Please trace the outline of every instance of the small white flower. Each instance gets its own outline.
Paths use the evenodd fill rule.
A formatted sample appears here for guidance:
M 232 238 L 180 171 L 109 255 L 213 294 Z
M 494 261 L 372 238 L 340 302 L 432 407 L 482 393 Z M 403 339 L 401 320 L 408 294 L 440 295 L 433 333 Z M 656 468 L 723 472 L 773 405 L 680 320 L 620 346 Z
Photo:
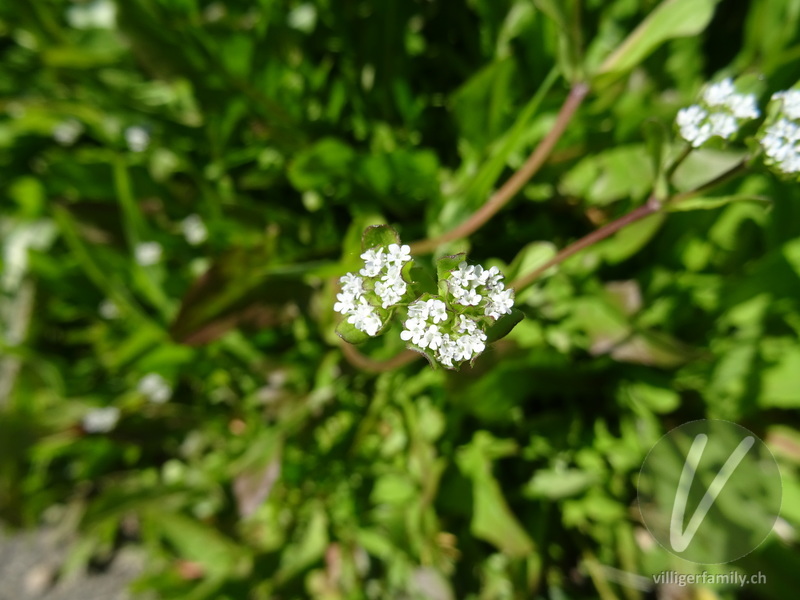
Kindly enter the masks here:
M 70 146 L 75 143 L 84 130 L 83 125 L 75 119 L 70 118 L 58 124 L 53 130 L 53 138 L 60 144 L 64 146 Z
M 98 311 L 101 317 L 105 319 L 110 320 L 117 319 L 120 315 L 119 309 L 115 303 L 110 299 L 105 299 L 100 303 Z
M 695 147 L 698 147 L 710 138 L 710 127 L 704 123 L 708 116 L 707 111 L 697 105 L 693 105 L 679 110 L 676 120 L 681 136 Z
M 352 324 L 358 329 L 366 333 L 371 336 L 375 336 L 382 325 L 381 319 L 377 314 L 373 306 L 369 304 L 364 296 L 362 296 L 353 310 L 348 315 L 347 322 Z
M 466 291 L 458 300 L 458 303 L 465 306 L 477 306 L 480 302 L 482 300 L 482 296 L 478 294 L 474 289 L 471 289 Z
M 459 315 L 459 319 L 458 330 L 459 333 L 465 333 L 469 334 L 474 333 L 477 329 L 477 324 L 474 320 L 470 319 L 464 315 Z
M 165 378 L 156 373 L 151 373 L 144 376 L 139 382 L 137 386 L 138 392 L 145 396 L 149 402 L 157 404 L 162 404 L 169 400 L 172 394 L 172 388 Z
M 727 104 L 728 108 L 732 111 L 734 118 L 747 120 L 759 118 L 760 114 L 757 104 L 756 97 L 752 94 L 745 95 L 737 94 L 730 98 Z
M 82 427 L 88 433 L 107 433 L 113 430 L 120 418 L 120 410 L 116 407 L 110 406 L 101 408 L 94 409 L 87 413 L 82 419 Z
M 486 339 L 485 334 L 481 333 L 481 336 L 477 335 L 464 335 L 456 340 L 457 345 L 460 352 L 459 356 L 459 360 L 468 360 L 481 353 L 482 353 L 485 348 L 484 340 Z
M 458 266 L 458 268 L 452 271 L 450 275 L 450 280 L 456 285 L 462 287 L 468 287 L 472 281 L 476 280 L 475 269 L 474 267 L 469 265 L 465 262 L 461 262 Z
M 145 151 L 149 145 L 150 141 L 150 135 L 145 128 L 138 126 L 127 127 L 124 133 L 126 142 L 130 150 L 137 153 Z
M 435 323 L 439 323 L 446 320 L 448 317 L 446 310 L 446 306 L 443 301 L 436 299 L 431 299 L 427 301 L 428 314 L 430 319 Z
M 705 90 L 703 96 L 704 101 L 711 107 L 722 106 L 726 106 L 731 96 L 737 94 L 731 78 L 727 78 L 717 83 L 709 85 Z
M 402 293 L 405 293 L 404 283 L 402 289 L 399 284 L 396 286 L 384 284 L 383 282 L 376 282 L 374 288 L 375 292 L 379 297 L 381 299 L 383 308 L 388 308 L 397 304 L 402 300 Z
M 388 247 L 388 261 L 392 264 L 400 266 L 405 263 L 411 260 L 410 251 L 410 246 L 406 245 L 390 244 Z
M 514 305 L 513 290 L 510 289 L 502 291 L 494 292 L 490 295 L 489 301 L 486 306 L 484 311 L 485 315 L 489 316 L 496 319 L 500 318 L 504 314 L 508 314 L 512 312 L 511 309 Z
M 734 134 L 735 134 L 738 128 L 736 119 L 732 115 L 721 113 L 716 113 L 709 116 L 709 124 L 711 128 L 711 135 L 720 137 L 724 139 L 728 139 Z
M 383 253 L 383 248 L 371 249 L 359 255 L 365 262 L 364 267 L 360 270 L 360 274 L 366 277 L 374 277 L 378 275 L 386 264 L 386 258 Z
M 429 308 L 427 302 L 418 300 L 408 306 L 408 313 L 410 317 L 426 320 L 429 316 Z
M 441 331 L 436 325 L 430 325 L 423 335 L 418 345 L 422 348 L 428 348 L 435 350 L 441 345 L 443 338 Z
M 208 234 L 207 229 L 201 217 L 197 214 L 193 214 L 188 216 L 181 222 L 180 226 L 184 236 L 188 243 L 192 245 L 198 245 L 206 241 Z
M 110 29 L 114 28 L 116 21 L 116 5 L 109 0 L 95 0 L 94 2 L 72 6 L 67 9 L 66 14 L 68 23 L 75 29 Z
M 484 272 L 480 281 L 481 285 L 485 285 L 490 290 L 499 286 L 501 290 L 503 285 L 501 282 L 504 278 L 498 267 L 494 266 Z
M 364 294 L 363 279 L 354 273 L 348 273 L 341 277 L 339 281 L 343 292 L 350 294 L 357 298 Z
M 441 363 L 452 368 L 454 359 L 457 360 L 458 350 L 456 342 L 447 334 L 443 334 L 441 344 L 436 357 Z
M 773 100 L 782 100 L 782 113 L 788 117 L 788 118 L 797 120 L 800 119 L 800 90 L 794 89 L 778 92 L 772 95 Z
M 162 255 L 162 248 L 160 244 L 153 241 L 143 242 L 135 246 L 135 259 L 138 264 L 142 266 L 149 266 L 160 262 Z
M 738 130 L 742 121 L 758 118 L 760 114 L 757 106 L 756 97 L 752 94 L 738 94 L 730 77 L 715 84 L 708 85 L 703 93 L 702 100 L 703 106 L 693 105 L 682 109 L 677 113 L 676 121 L 681 137 L 691 144 L 695 148 L 701 146 L 712 137 L 719 137 L 723 139 L 730 139 Z
M 348 314 L 355 310 L 355 304 L 356 296 L 350 292 L 342 292 L 337 294 L 337 301 L 333 306 L 334 311 L 343 314 Z
M 759 140 L 770 162 L 784 173 L 796 173 L 800 171 L 800 126 L 784 118 L 766 128 L 763 135 Z
M 414 318 L 413 317 L 406 320 L 404 324 L 406 329 L 401 332 L 400 336 L 403 341 L 409 341 L 418 346 L 426 330 L 426 323 L 424 319 Z

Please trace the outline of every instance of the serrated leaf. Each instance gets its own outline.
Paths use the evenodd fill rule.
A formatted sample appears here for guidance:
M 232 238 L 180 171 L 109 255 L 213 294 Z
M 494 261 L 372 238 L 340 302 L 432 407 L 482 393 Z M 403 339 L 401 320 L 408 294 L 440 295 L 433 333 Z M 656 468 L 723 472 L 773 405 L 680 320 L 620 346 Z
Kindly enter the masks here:
M 503 315 L 494 324 L 489 326 L 486 331 L 487 337 L 487 344 L 495 342 L 508 335 L 515 326 L 524 319 L 524 313 L 516 308 L 512 308 L 512 313 Z
M 445 281 L 449 276 L 451 271 L 457 268 L 460 263 L 466 261 L 466 253 L 458 253 L 458 254 L 442 257 L 437 262 L 437 277 L 439 282 Z
M 374 225 L 366 228 L 362 236 L 362 251 L 381 246 L 387 246 L 391 244 L 399 244 L 400 240 L 398 234 L 391 226 L 385 225 Z

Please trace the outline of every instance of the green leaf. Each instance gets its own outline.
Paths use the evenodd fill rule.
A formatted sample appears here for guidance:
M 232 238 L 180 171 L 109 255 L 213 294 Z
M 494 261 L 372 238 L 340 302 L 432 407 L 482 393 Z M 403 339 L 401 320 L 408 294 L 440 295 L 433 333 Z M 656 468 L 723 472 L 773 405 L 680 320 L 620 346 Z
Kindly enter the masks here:
M 214 528 L 178 513 L 158 511 L 152 511 L 147 514 L 148 519 L 177 550 L 185 558 L 198 563 L 203 566 L 204 570 L 211 575 L 227 575 L 234 571 L 239 570 L 237 566 L 241 565 L 241 560 L 246 554 L 244 548 L 236 546 L 233 541 L 226 538 Z
M 280 567 L 275 576 L 276 581 L 285 582 L 323 558 L 328 542 L 328 518 L 325 511 L 321 505 L 316 505 L 313 509 L 310 519 L 300 539 L 295 543 L 288 546 L 282 554 Z
M 511 510 L 496 479 L 492 474 L 492 460 L 515 452 L 515 444 L 509 440 L 496 440 L 488 432 L 478 431 L 468 445 L 460 449 L 457 456 L 457 461 L 460 471 L 472 480 L 473 500 L 474 504 L 471 525 L 473 535 L 492 544 L 511 557 L 523 557 L 531 554 L 534 550 L 534 543 Z
M 292 305 L 304 305 L 309 296 L 309 288 L 300 277 L 317 265 L 297 266 L 286 269 L 271 263 L 268 253 L 263 248 L 233 248 L 217 259 L 207 272 L 197 279 L 183 298 L 179 312 L 171 326 L 170 332 L 174 340 L 191 345 L 201 345 L 217 339 L 230 330 L 245 325 L 251 325 L 261 328 L 289 322 L 293 318 L 288 308 Z
M 393 244 L 400 244 L 400 240 L 396 231 L 390 225 L 374 225 L 366 228 L 363 233 L 362 238 L 362 251 L 377 247 L 384 247 Z
M 512 308 L 512 313 L 503 315 L 494 324 L 490 325 L 486 331 L 487 335 L 487 343 L 492 343 L 497 341 L 508 335 L 515 326 L 524 319 L 524 313 L 517 308 Z
M 695 36 L 703 31 L 711 20 L 718 0 L 665 0 L 653 11 L 648 16 L 604 62 L 598 70 L 597 76 L 609 74 L 621 74 L 633 69 L 665 41 L 675 38 Z
M 317 190 L 323 190 L 327 188 L 335 188 L 351 179 L 356 158 L 356 153 L 350 146 L 334 138 L 326 138 L 300 153 L 289 166 L 288 173 L 289 180 L 298 191 Z
M 613 148 L 587 157 L 582 160 L 566 174 L 560 185 L 564 193 L 585 199 L 589 203 L 595 205 L 606 205 L 622 199 L 639 199 L 645 197 L 652 188 L 654 175 L 651 161 L 644 144 L 631 144 Z
M 539 470 L 525 487 L 525 495 L 534 498 L 545 498 L 553 500 L 579 495 L 596 483 L 598 479 L 598 474 L 574 468 L 573 469 L 547 470 Z
M 362 245 L 362 238 L 366 229 L 371 226 L 380 225 L 385 223 L 386 219 L 379 214 L 370 214 L 354 217 L 353 221 L 348 228 L 342 244 L 342 257 L 345 262 L 351 259 L 358 261 Z
M 736 194 L 732 195 L 719 197 L 706 197 L 690 198 L 673 204 L 668 202 L 665 207 L 668 212 L 678 212 L 700 210 L 712 210 L 736 202 L 755 202 L 767 205 L 772 203 L 771 199 L 763 196 L 750 194 Z
M 615 264 L 627 259 L 644 247 L 656 234 L 660 229 L 665 220 L 666 215 L 662 213 L 656 213 L 626 227 L 608 239 L 597 244 L 594 249 L 608 263 Z
M 536 269 L 545 263 L 556 255 L 557 249 L 553 243 L 542 241 L 536 241 L 528 244 L 520 250 L 505 273 L 506 280 L 511 281 L 515 280 L 520 276 Z

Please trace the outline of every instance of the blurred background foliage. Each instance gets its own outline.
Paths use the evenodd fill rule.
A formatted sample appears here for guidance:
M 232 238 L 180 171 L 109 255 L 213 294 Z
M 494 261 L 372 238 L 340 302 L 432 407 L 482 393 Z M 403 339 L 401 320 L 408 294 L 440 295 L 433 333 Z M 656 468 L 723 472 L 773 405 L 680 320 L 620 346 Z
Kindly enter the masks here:
M 0 385 L 0 516 L 8 527 L 55 523 L 73 540 L 66 573 L 111 560 L 122 543 L 141 544 L 148 551 L 148 569 L 135 586 L 164 598 L 380 598 L 417 599 L 795 597 L 800 563 L 795 532 L 800 523 L 800 340 L 800 187 L 757 171 L 715 192 L 724 200 L 692 204 L 693 210 L 653 216 L 571 259 L 517 297 L 527 319 L 463 373 L 433 372 L 423 360 L 380 374 L 350 366 L 334 333 L 332 278 L 348 270 L 360 232 L 368 223 L 392 223 L 406 242 L 443 233 L 464 220 L 513 172 L 552 125 L 572 83 L 589 78 L 593 89 L 544 168 L 513 202 L 472 237 L 441 246 L 437 255 L 463 250 L 516 276 L 570 242 L 642 203 L 655 184 L 654 147 L 676 151 L 671 121 L 707 79 L 745 76 L 762 99 L 795 83 L 800 57 L 799 0 L 637 0 L 314 0 L 1 1 L 0 6 L 0 149 L 2 277 Z M 647 576 L 663 569 L 701 569 L 665 553 L 646 533 L 636 507 L 635 477 L 650 446 L 671 427 L 702 417 L 736 420 L 765 438 L 782 467 L 784 496 L 780 526 L 756 552 L 719 571 L 765 572 L 767 586 L 658 589 Z M 675 175 L 676 189 L 691 189 L 740 159 L 744 149 L 721 148 L 693 153 Z M 92 433 L 85 416 L 108 405 L 120 410 L 116 428 Z M 155 373 L 170 400 L 154 403 L 140 380 Z M 374 358 L 389 358 L 400 348 L 382 339 L 364 350 Z M 649 14 L 656 24 L 614 56 L 614 52 Z

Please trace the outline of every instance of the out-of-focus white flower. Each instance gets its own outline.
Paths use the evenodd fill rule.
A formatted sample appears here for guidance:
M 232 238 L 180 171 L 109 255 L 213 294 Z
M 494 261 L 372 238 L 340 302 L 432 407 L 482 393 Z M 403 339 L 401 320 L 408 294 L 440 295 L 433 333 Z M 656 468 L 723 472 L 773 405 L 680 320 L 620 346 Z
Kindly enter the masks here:
M 82 420 L 82 427 L 88 433 L 107 433 L 114 429 L 118 422 L 120 417 L 120 410 L 116 407 L 110 406 L 108 407 L 93 409 L 84 416 Z
M 782 101 L 781 111 L 787 118 L 794 120 L 800 120 L 800 90 L 794 89 L 778 92 L 772 95 L 772 101 Z
M 103 319 L 111 320 L 119 318 L 120 314 L 118 306 L 110 299 L 104 299 L 99 306 L 99 313 Z
M 148 148 L 150 141 L 150 135 L 145 128 L 138 126 L 132 126 L 125 129 L 124 136 L 129 149 L 134 152 L 143 152 Z
M 116 5 L 110 0 L 95 0 L 94 2 L 77 4 L 68 8 L 66 14 L 68 23 L 73 27 L 77 29 L 111 29 L 115 27 L 116 21 Z
M 773 165 L 783 172 L 790 174 L 800 172 L 800 128 L 796 123 L 784 118 L 769 126 L 765 130 L 759 141 L 768 159 L 768 163 Z
M 147 242 L 143 242 L 137 245 L 134 252 L 136 262 L 142 266 L 150 266 L 158 263 L 161 259 L 163 251 L 162 247 L 159 243 L 152 241 Z
M 137 386 L 137 391 L 146 397 L 148 401 L 157 404 L 162 404 L 168 401 L 172 395 L 172 388 L 165 378 L 156 373 L 151 373 L 144 376 L 139 382 Z
M 0 288 L 7 291 L 16 291 L 28 269 L 28 254 L 30 249 L 42 249 L 48 247 L 56 235 L 56 227 L 52 221 L 44 220 L 15 223 L 9 219 L 4 222 L 0 221 L 0 238 L 3 263 L 3 267 L 0 271 Z
M 317 12 L 315 6 L 310 3 L 305 3 L 296 7 L 289 12 L 287 20 L 290 27 L 297 30 L 307 33 L 312 32 L 316 24 L 317 16 Z
M 800 90 L 793 89 L 777 92 L 772 95 L 769 113 L 775 116 L 775 120 L 769 123 L 758 136 L 758 140 L 762 147 L 766 156 L 765 163 L 783 173 L 790 174 L 800 173 Z M 777 112 L 771 109 L 777 104 Z
M 729 139 L 735 135 L 743 121 L 757 119 L 760 115 L 754 94 L 738 94 L 730 77 L 717 83 L 708 85 L 702 95 L 701 105 L 696 104 L 682 109 L 678 112 L 676 121 L 681 137 L 695 147 L 699 147 L 713 137 Z
M 60 144 L 64 146 L 70 146 L 75 143 L 84 130 L 83 125 L 75 119 L 67 119 L 54 127 L 53 132 L 53 138 Z
M 192 245 L 198 245 L 206 241 L 208 234 L 207 229 L 201 217 L 195 213 L 184 218 L 180 225 L 184 236 L 188 243 Z

